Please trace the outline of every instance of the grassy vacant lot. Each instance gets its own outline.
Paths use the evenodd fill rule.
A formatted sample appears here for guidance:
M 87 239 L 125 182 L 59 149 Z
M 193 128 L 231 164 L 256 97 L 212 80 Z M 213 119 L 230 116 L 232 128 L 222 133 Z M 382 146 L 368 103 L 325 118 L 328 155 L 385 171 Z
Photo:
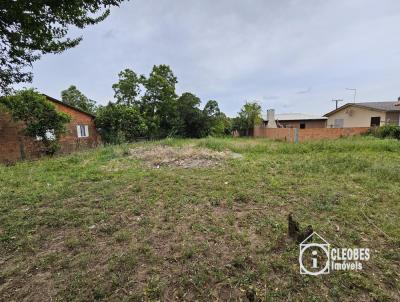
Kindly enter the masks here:
M 304 143 L 296 145 L 260 139 L 224 139 L 174 140 L 104 148 L 51 159 L 20 163 L 10 167 L 0 166 L 0 301 L 155 301 L 239 301 L 400 301 L 400 145 L 399 141 L 358 138 L 323 142 Z M 370 247 L 371 259 L 361 272 L 338 272 L 316 277 L 299 275 L 298 246 L 287 237 L 287 216 L 291 211 L 304 226 L 310 224 L 333 245 L 339 247 Z M 184 155 L 176 162 L 164 160 L 161 146 L 182 148 Z M 196 152 L 211 159 L 190 163 L 190 157 L 197 157 Z

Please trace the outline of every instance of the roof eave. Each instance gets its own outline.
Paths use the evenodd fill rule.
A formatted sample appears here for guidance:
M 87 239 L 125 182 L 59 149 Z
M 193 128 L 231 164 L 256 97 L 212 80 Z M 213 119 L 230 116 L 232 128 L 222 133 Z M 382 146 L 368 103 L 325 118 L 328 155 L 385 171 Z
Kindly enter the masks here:
M 80 109 L 65 103 L 52 97 L 45 94 L 41 94 L 43 95 L 51 101 L 52 101 L 59 104 L 67 107 L 82 113 L 91 116 L 93 118 L 97 117 L 93 114 L 92 114 Z
M 383 112 L 387 112 L 391 110 L 386 110 L 382 109 L 374 108 L 368 106 L 352 103 L 348 103 L 332 111 L 325 114 L 324 117 L 328 117 L 335 113 L 340 111 L 348 107 L 353 106 L 360 108 L 362 108 L 377 111 Z

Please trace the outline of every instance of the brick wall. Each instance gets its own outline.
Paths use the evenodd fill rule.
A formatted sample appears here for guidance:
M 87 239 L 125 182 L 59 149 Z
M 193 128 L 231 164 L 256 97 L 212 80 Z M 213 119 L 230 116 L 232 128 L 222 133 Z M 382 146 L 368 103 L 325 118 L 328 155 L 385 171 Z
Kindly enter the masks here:
M 352 136 L 356 135 L 360 135 L 367 132 L 369 128 L 367 127 L 359 127 L 355 128 L 318 128 L 302 129 L 298 129 L 298 135 L 299 141 L 317 140 L 330 139 L 334 139 L 342 137 Z M 293 142 L 295 134 L 295 128 L 279 128 L 273 129 L 269 128 L 257 127 L 254 130 L 254 137 L 264 137 L 273 139 L 282 140 Z
M 14 122 L 9 114 L 4 109 L 0 113 L 0 162 L 13 162 L 24 158 L 29 159 L 39 157 L 43 155 L 43 147 L 41 142 L 29 137 L 23 136 L 23 131 L 24 127 L 23 123 L 18 123 Z M 58 103 L 53 102 L 59 112 L 63 112 L 71 116 L 71 122 L 66 125 L 67 131 L 60 139 L 60 144 L 61 148 L 59 153 L 70 153 L 80 149 L 96 147 L 101 143 L 101 139 L 94 125 L 94 118 L 89 115 Z M 89 137 L 85 138 L 78 138 L 76 126 L 80 124 L 88 125 L 89 129 Z

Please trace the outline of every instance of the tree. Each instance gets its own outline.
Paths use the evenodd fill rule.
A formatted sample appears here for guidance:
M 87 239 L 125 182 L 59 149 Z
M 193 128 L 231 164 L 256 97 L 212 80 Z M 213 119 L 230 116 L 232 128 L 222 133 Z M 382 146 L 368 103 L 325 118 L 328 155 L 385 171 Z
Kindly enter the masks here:
M 135 141 L 139 137 L 146 136 L 147 128 L 145 121 L 135 106 L 129 106 L 122 104 L 115 104 L 110 102 L 107 106 L 100 107 L 97 112 L 95 120 L 96 127 L 98 128 L 104 142 L 111 144 L 116 144 Z
M 65 133 L 65 124 L 69 122 L 70 118 L 67 114 L 58 112 L 53 104 L 47 101 L 46 97 L 38 93 L 32 89 L 24 89 L 26 90 L 17 91 L 14 95 L 1 97 L 0 102 L 10 113 L 12 117 L 15 121 L 20 121 L 25 124 L 24 135 L 34 138 L 39 138 L 48 154 L 54 154 L 59 147 L 58 140 L 61 134 Z
M 67 89 L 62 91 L 61 94 L 62 102 L 69 105 L 80 109 L 88 113 L 94 114 L 96 111 L 96 102 L 86 97 L 83 93 L 78 90 L 76 86 L 72 85 Z
M 217 117 L 220 113 L 220 111 L 219 106 L 217 101 L 213 100 L 209 100 L 206 104 L 203 110 L 203 111 L 208 117 L 213 118 Z
M 153 66 L 152 71 L 147 79 L 143 77 L 143 83 L 146 91 L 142 99 L 141 110 L 148 122 L 150 135 L 156 137 L 165 137 L 169 135 L 174 135 L 176 131 L 177 116 L 176 112 L 177 96 L 175 92 L 175 86 L 178 82 L 170 67 L 166 65 Z
M 251 131 L 255 128 L 254 127 L 262 122 L 261 112 L 262 112 L 261 106 L 256 102 L 249 102 L 251 103 L 246 102 L 246 103 L 242 108 L 238 115 L 238 118 L 234 120 L 234 125 L 236 129 L 234 130 L 238 130 L 246 135 L 250 135 Z
M 20 0 L 6 1 L 0 1 L 0 93 L 10 93 L 10 84 L 25 82 L 30 82 L 32 79 L 32 74 L 29 70 L 33 62 L 39 59 L 43 54 L 52 53 L 59 53 L 78 45 L 83 37 L 71 38 L 67 37 L 69 26 L 75 26 L 79 28 L 83 28 L 87 26 L 96 24 L 104 20 L 110 13 L 109 7 L 114 6 L 119 6 L 123 0 L 72 0 L 64 1 L 44 0 L 36 1 Z
M 212 125 L 210 129 L 210 135 L 213 136 L 219 137 L 229 135 L 231 135 L 232 131 L 232 122 L 230 118 L 226 116 L 223 112 L 220 112 L 214 119 Z
M 178 98 L 177 103 L 176 110 L 178 115 L 177 130 L 177 135 L 184 137 L 190 137 L 199 138 L 207 135 L 206 125 L 206 121 L 205 116 L 202 111 L 198 108 L 201 102 L 201 101 L 198 97 L 191 93 L 184 93 Z
M 204 119 L 205 119 L 204 135 L 222 136 L 224 134 L 220 133 L 220 132 L 225 130 L 221 129 L 216 129 L 223 127 L 221 123 L 221 112 L 219 108 L 218 102 L 214 100 L 209 100 L 206 104 L 203 110 Z M 219 125 L 217 124 L 220 123 Z
M 139 98 L 141 90 L 140 89 L 140 85 L 142 81 L 142 77 L 138 76 L 135 72 L 129 69 L 125 69 L 118 74 L 119 78 L 118 83 L 113 84 L 112 87 L 114 91 L 114 96 L 116 99 L 118 104 L 124 104 L 128 105 L 139 104 L 141 100 Z

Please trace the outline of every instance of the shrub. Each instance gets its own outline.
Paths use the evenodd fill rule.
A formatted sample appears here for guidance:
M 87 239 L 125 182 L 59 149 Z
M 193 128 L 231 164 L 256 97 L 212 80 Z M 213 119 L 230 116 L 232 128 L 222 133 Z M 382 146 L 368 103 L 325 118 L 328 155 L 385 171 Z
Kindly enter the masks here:
M 389 138 L 400 139 L 400 127 L 395 125 L 384 125 L 384 126 L 377 128 L 371 128 L 369 132 L 371 135 L 381 138 Z
M 119 104 L 110 103 L 106 106 L 98 108 L 95 122 L 104 142 L 110 144 L 117 144 L 134 141 L 139 137 L 146 136 L 147 128 L 145 121 L 136 107 Z

